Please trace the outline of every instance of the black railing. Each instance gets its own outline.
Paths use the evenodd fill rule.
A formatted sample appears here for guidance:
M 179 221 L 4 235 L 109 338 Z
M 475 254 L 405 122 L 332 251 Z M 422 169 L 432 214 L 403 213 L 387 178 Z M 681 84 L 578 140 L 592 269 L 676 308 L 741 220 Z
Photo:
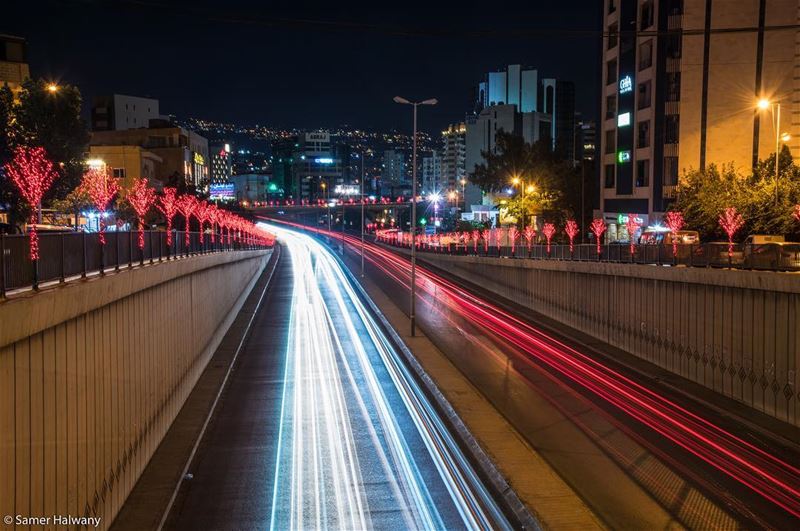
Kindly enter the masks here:
M 106 245 L 100 245 L 100 234 L 73 232 L 39 234 L 39 260 L 32 262 L 29 256 L 29 239 L 27 235 L 0 235 L 0 297 L 5 297 L 7 291 L 29 287 L 38 288 L 39 284 L 54 281 L 63 282 L 74 277 L 85 277 L 89 274 L 106 272 L 145 263 L 150 263 L 206 253 L 236 250 L 261 249 L 266 247 L 243 239 L 217 235 L 213 244 L 208 232 L 201 243 L 201 233 L 189 232 L 189 243 L 185 242 L 185 232 L 173 231 L 172 246 L 167 246 L 167 233 L 163 231 L 144 231 L 144 248 L 139 248 L 139 232 L 129 232 L 105 232 Z
M 673 246 L 659 245 L 636 245 L 632 253 L 629 244 L 611 244 L 601 245 L 599 255 L 596 244 L 575 245 L 571 251 L 569 245 L 551 244 L 549 253 L 545 244 L 534 244 L 529 247 L 524 243 L 513 246 L 492 244 L 487 247 L 482 239 L 476 247 L 471 239 L 465 248 L 464 243 L 418 244 L 418 251 L 422 252 L 520 259 L 583 261 L 656 265 L 671 265 L 777 271 L 800 271 L 800 244 L 795 243 L 777 244 L 735 244 L 730 254 L 727 243 L 683 244 L 677 246 L 677 254 L 673 254 Z M 377 238 L 378 242 L 409 249 L 408 243 L 399 244 L 395 241 Z

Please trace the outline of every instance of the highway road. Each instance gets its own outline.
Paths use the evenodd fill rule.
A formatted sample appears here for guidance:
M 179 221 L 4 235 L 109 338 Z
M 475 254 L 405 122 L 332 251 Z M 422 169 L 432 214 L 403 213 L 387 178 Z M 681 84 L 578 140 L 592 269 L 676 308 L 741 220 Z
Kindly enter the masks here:
M 442 273 L 421 266 L 418 270 L 418 322 L 431 339 L 611 528 L 648 528 L 661 524 L 709 529 L 739 527 L 789 529 L 800 524 L 800 457 L 796 446 L 720 415 L 702 404 L 670 391 L 605 358 L 576 342 L 527 320 L 522 310 L 500 305 L 474 287 L 467 287 Z M 365 257 L 368 277 L 403 308 L 407 303 L 409 280 L 409 259 L 393 250 L 367 242 Z M 359 268 L 359 238 L 346 235 L 348 261 L 353 269 Z M 332 236 L 339 242 L 342 233 L 336 232 Z M 659 520 L 653 516 L 660 512 L 666 516 Z
M 183 483 L 165 527 L 172 529 L 468 529 L 509 528 L 509 524 L 396 350 L 331 251 L 310 237 L 286 229 L 270 227 L 277 233 L 285 251 L 236 367 L 191 466 L 192 479 Z

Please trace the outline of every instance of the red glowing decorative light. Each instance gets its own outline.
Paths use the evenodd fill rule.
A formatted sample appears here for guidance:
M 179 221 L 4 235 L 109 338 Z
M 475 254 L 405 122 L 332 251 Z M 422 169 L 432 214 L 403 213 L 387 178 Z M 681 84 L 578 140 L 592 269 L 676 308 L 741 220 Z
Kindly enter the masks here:
M 544 223 L 542 231 L 546 239 L 546 252 L 549 257 L 551 253 L 551 241 L 556 232 L 556 229 L 553 223 Z
M 530 257 L 531 253 L 533 240 L 535 239 L 536 235 L 536 230 L 531 224 L 525 228 L 524 233 L 523 233 L 527 243 L 528 254 Z
M 671 211 L 666 213 L 665 220 L 666 225 L 670 230 L 672 234 L 672 238 L 673 256 L 677 258 L 678 246 L 677 232 L 683 228 L 685 222 L 682 212 L 678 211 Z
M 590 230 L 595 236 L 597 248 L 598 257 L 601 253 L 601 238 L 606 229 L 606 225 L 604 221 L 600 218 L 595 218 L 590 226 Z
M 516 227 L 517 226 L 511 226 L 508 231 L 508 236 L 511 246 L 511 255 L 513 256 L 515 255 L 515 251 L 516 241 L 520 238 L 520 233 Z
M 718 219 L 719 224 L 726 233 L 728 237 L 728 254 L 730 260 L 733 254 L 733 238 L 736 232 L 743 226 L 744 222 L 743 217 L 737 211 L 735 207 L 730 207 L 725 209 Z
M 104 217 L 110 203 L 119 190 L 119 183 L 118 179 L 114 178 L 110 170 L 106 165 L 96 167 L 91 167 L 84 173 L 80 188 L 89 196 L 99 213 L 99 240 L 102 246 L 106 244 L 105 233 L 105 224 Z
M 138 245 L 140 250 L 144 250 L 144 218 L 155 200 L 155 193 L 154 189 L 149 187 L 146 179 L 141 178 L 135 180 L 131 189 L 127 196 L 128 201 L 136 213 L 138 225 Z
M 473 246 L 475 254 L 479 253 L 478 252 L 478 246 L 481 235 L 480 231 L 476 229 L 472 231 L 472 234 Z
M 793 212 L 793 216 L 796 220 L 800 221 L 800 204 L 798 204 L 794 206 Z
M 569 243 L 570 253 L 573 254 L 574 252 L 574 238 L 578 235 L 579 231 L 578 225 L 575 220 L 570 219 L 566 221 L 565 229 L 564 229 L 569 239 Z
M 500 255 L 501 245 L 501 229 L 493 228 L 492 230 L 492 234 L 494 238 L 496 247 L 498 251 L 498 256 Z
M 177 201 L 177 192 L 176 188 L 169 187 L 165 187 L 162 194 L 159 198 L 157 206 L 158 210 L 164 215 L 166 220 L 167 240 L 167 247 L 171 249 L 172 243 L 172 227 L 173 219 L 178 212 Z
M 633 256 L 635 252 L 635 234 L 641 225 L 640 221 L 635 214 L 629 213 L 627 217 L 625 224 L 628 235 L 631 255 Z
M 484 247 L 485 253 L 487 253 L 488 255 L 489 242 L 491 234 L 491 231 L 488 229 L 484 229 L 481 233 L 484 243 Z
M 197 201 L 195 197 L 190 195 L 183 195 L 177 198 L 176 205 L 177 209 L 185 219 L 185 237 L 184 239 L 187 250 L 190 245 L 190 220 L 195 208 Z
M 31 208 L 31 215 L 29 220 L 30 254 L 30 259 L 35 262 L 39 257 L 38 235 L 35 226 L 38 220 L 37 211 L 43 196 L 52 185 L 58 175 L 52 163 L 47 157 L 45 150 L 40 147 L 32 148 L 20 147 L 15 150 L 13 158 L 5 167 L 5 172 L 17 188 Z
M 205 201 L 201 201 L 197 200 L 194 211 L 194 215 L 199 222 L 200 230 L 201 245 L 205 245 L 205 239 L 204 224 L 209 218 L 209 205 Z

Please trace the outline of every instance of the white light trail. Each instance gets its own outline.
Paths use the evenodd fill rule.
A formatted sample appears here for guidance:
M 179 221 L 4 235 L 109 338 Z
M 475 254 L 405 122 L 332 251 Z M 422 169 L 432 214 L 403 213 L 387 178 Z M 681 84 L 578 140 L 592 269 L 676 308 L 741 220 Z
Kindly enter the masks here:
M 446 529 L 447 516 L 441 511 L 457 514 L 466 529 L 487 529 L 503 519 L 496 507 L 490 519 L 484 512 L 488 492 L 473 493 L 479 482 L 456 445 L 391 344 L 360 299 L 337 260 L 320 243 L 307 236 L 281 227 L 269 226 L 287 246 L 292 262 L 294 285 L 272 505 L 271 529 L 366 529 L 376 527 L 375 519 L 393 513 L 392 527 L 408 529 Z M 427 455 L 419 455 L 420 443 Z

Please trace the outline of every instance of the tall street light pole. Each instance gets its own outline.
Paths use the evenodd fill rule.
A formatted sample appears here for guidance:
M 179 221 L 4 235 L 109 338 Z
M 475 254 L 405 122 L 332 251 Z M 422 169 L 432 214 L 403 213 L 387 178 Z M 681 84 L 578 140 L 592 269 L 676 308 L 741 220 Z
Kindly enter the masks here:
M 780 125 L 781 119 L 781 102 L 771 102 L 767 99 L 760 99 L 757 106 L 762 110 L 771 109 L 772 113 L 775 136 L 775 202 L 779 203 L 779 167 L 781 142 L 788 142 L 792 137 L 787 133 L 781 133 L 781 129 Z
M 413 109 L 413 133 L 412 178 L 412 195 L 411 218 L 411 260 L 410 313 L 411 337 L 415 336 L 415 330 L 416 318 L 415 314 L 416 300 L 416 217 L 417 191 L 417 107 L 420 105 L 434 105 L 438 103 L 438 100 L 434 98 L 425 100 L 418 102 L 412 102 L 399 96 L 394 96 L 393 101 L 400 104 L 412 105 Z
M 364 166 L 364 153 L 362 150 L 361 155 L 361 179 L 360 183 L 361 187 L 361 258 L 361 277 L 364 278 L 364 252 L 365 208 L 365 201 L 366 199 L 364 194 L 365 188 L 364 181 L 365 177 Z

